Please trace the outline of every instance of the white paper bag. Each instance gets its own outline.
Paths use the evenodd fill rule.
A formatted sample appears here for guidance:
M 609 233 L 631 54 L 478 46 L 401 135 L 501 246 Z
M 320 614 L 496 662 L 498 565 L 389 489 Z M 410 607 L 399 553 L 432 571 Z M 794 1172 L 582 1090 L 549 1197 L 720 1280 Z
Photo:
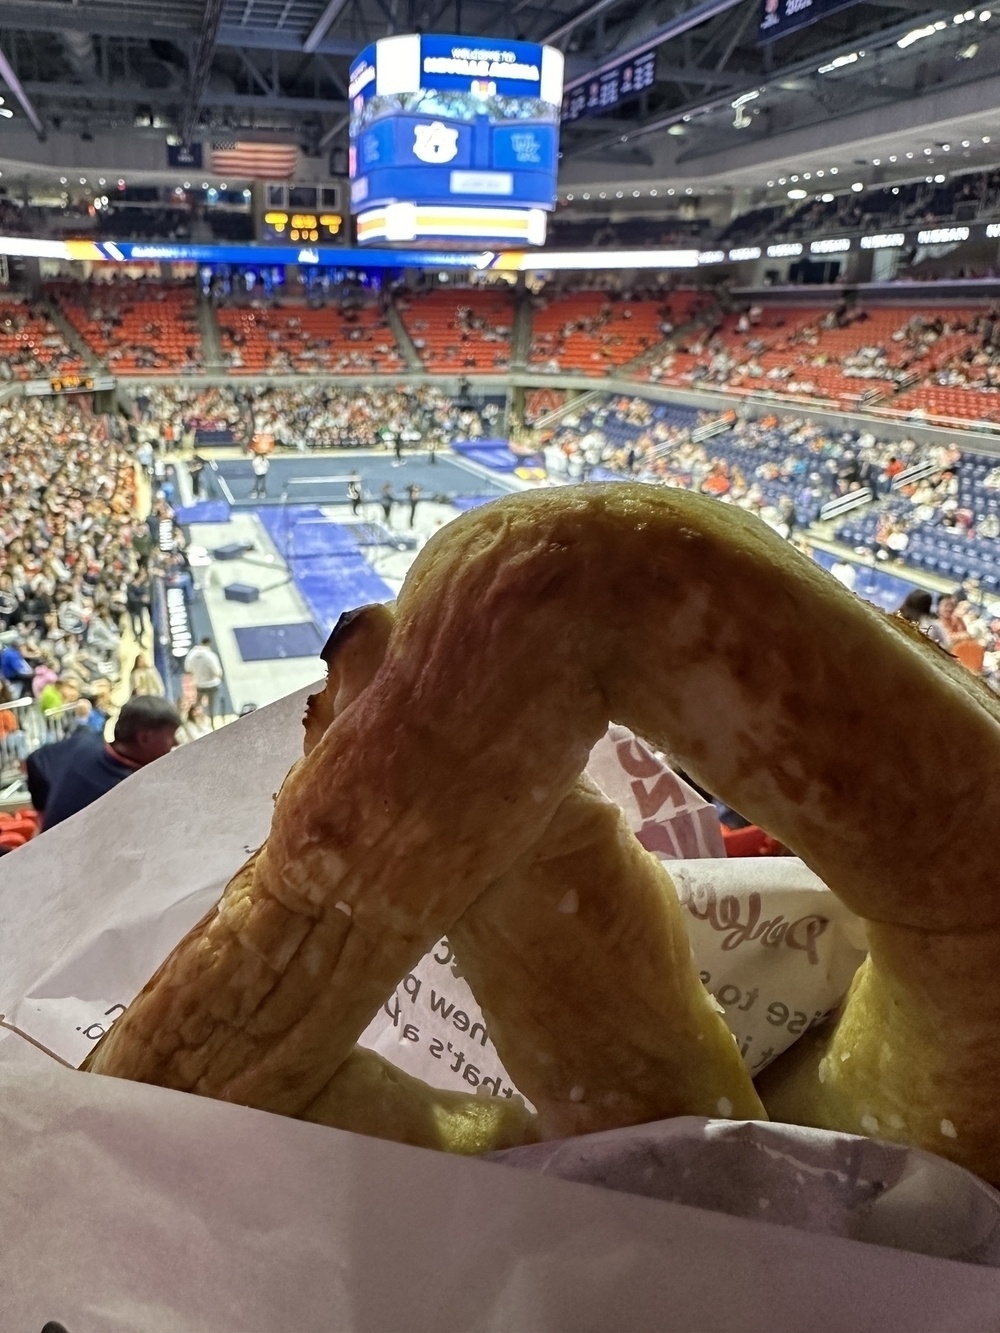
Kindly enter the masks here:
M 0 1061 L 0 1326 L 4 1333 L 40 1333 L 47 1320 L 60 1320 L 71 1333 L 547 1333 L 970 1333 L 997 1329 L 1000 1272 L 741 1218 L 351 1135 L 185 1094 L 60 1069 L 26 1070 Z
M 29 1328 L 59 1317 L 76 1333 L 275 1329 L 620 1328 L 864 1328 L 842 1318 L 848 1274 L 876 1329 L 896 1310 L 905 1329 L 973 1326 L 993 1285 L 885 1262 L 876 1248 L 831 1249 L 795 1232 L 544 1181 L 178 1094 L 59 1069 L 58 1061 L 76 1065 L 267 833 L 273 794 L 300 751 L 305 690 L 145 768 L 84 812 L 0 861 L 0 1221 L 3 1246 L 0 1330 Z M 835 1003 L 860 954 L 855 922 L 796 860 L 672 862 L 701 965 L 751 1058 L 797 1023 L 792 1013 L 811 1013 Z M 660 772 L 628 773 L 650 761 L 642 745 L 612 733 L 595 758 L 595 771 L 624 804 L 643 837 L 711 847 L 713 831 L 701 801 Z M 420 1010 L 464 1046 L 455 1070 L 436 1059 L 432 1081 L 467 1087 L 469 1065 L 503 1097 L 503 1074 L 476 1028 L 476 1011 L 440 946 L 396 992 L 401 1018 Z M 410 1040 L 385 1008 L 377 1043 L 403 1065 L 430 1042 Z M 809 1140 L 836 1165 L 835 1136 L 788 1130 Z M 758 1313 L 748 1314 L 743 1294 L 754 1281 L 769 1293 Z M 884 1298 L 884 1284 L 899 1284 L 904 1297 Z

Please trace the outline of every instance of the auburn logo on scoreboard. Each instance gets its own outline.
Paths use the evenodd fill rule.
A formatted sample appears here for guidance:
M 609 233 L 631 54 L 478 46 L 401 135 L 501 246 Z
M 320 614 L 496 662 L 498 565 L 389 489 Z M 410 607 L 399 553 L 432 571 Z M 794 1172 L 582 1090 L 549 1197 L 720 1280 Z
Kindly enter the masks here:
M 430 164 L 445 164 L 454 160 L 458 152 L 458 130 L 447 126 L 439 120 L 428 124 L 418 124 L 414 126 L 414 136 L 413 153 L 420 161 Z

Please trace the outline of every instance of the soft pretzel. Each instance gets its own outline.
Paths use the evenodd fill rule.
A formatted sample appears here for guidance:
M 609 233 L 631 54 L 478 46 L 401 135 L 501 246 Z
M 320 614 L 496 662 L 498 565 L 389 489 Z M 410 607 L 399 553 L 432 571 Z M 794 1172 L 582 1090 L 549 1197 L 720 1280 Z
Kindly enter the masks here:
M 967 822 L 989 829 L 999 801 L 1000 707 L 961 667 L 854 597 L 747 513 L 678 490 L 624 484 L 509 496 L 449 524 L 422 550 L 403 587 L 381 665 L 368 688 L 334 720 L 281 787 L 267 844 L 236 877 L 216 909 L 103 1039 L 91 1067 L 297 1114 L 326 1086 L 386 994 L 436 940 L 539 839 L 585 763 L 610 718 L 671 751 L 695 778 L 791 847 L 871 926 L 871 955 L 817 1064 L 814 1086 L 803 1073 L 768 1090 L 792 1118 L 890 1136 L 942 1152 L 992 1180 L 1000 1180 L 996 1072 L 1000 908 L 989 851 Z
M 697 976 L 676 890 L 658 861 L 635 840 L 620 810 L 583 777 L 574 784 L 538 842 L 470 906 L 449 932 L 461 969 L 488 1018 L 491 1034 L 508 1074 L 539 1111 L 536 1132 L 546 1139 L 686 1114 L 762 1117 L 764 1112 L 729 1031 Z M 327 727 L 372 680 L 387 647 L 393 612 L 386 606 L 371 606 L 343 617 L 323 652 L 329 675 L 325 691 L 310 698 L 305 721 L 307 754 Z M 349 1128 L 341 1118 L 326 1121 Z
M 637 842 L 621 811 L 585 780 L 576 782 L 542 837 L 509 871 L 470 906 L 448 934 L 459 965 L 489 1023 L 491 1036 L 509 1076 L 537 1108 L 539 1137 L 553 1138 L 684 1115 L 764 1119 L 764 1111 L 732 1036 L 697 974 L 676 889 L 657 859 Z
M 635 841 L 619 809 L 583 780 L 576 782 L 536 846 L 468 910 L 454 930 L 489 1008 L 494 1037 L 520 1089 L 542 1108 L 537 1122 L 521 1104 L 435 1090 L 358 1047 L 299 1116 L 340 1128 L 456 1152 L 480 1152 L 544 1137 L 683 1114 L 764 1115 L 727 1027 L 696 976 L 674 886 L 656 860 Z M 304 751 L 309 755 L 327 728 L 370 682 L 384 657 L 393 616 L 388 606 L 370 606 L 344 616 L 323 652 L 329 675 L 325 689 L 308 699 Z M 106 1049 L 96 1048 L 88 1068 L 122 1073 L 127 1043 L 109 1064 Z M 158 976 L 147 989 L 164 990 Z

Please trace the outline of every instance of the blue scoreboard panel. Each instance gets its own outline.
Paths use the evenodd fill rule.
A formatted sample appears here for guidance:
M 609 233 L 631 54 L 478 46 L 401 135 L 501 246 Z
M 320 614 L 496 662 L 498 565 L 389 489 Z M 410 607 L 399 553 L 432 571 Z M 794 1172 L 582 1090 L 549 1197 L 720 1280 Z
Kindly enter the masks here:
M 369 45 L 353 63 L 350 74 L 350 153 L 351 207 L 357 218 L 359 241 L 408 243 L 433 239 L 543 244 L 546 214 L 555 207 L 559 127 L 563 87 L 563 55 L 556 49 L 524 42 L 432 35 L 393 36 Z

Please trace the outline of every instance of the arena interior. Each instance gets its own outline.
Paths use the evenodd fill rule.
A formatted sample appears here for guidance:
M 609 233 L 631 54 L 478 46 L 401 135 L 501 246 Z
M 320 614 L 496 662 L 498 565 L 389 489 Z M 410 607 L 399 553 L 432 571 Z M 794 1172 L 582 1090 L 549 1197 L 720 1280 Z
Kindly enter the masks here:
M 82 0 L 0 3 L 0 852 L 17 857 L 52 824 L 55 772 L 40 759 L 85 730 L 113 745 L 121 712 L 137 697 L 177 709 L 176 744 L 196 744 L 323 676 L 322 649 L 344 612 L 395 599 L 416 555 L 453 518 L 517 490 L 639 484 L 696 491 L 754 515 L 862 598 L 906 618 L 995 692 L 1000 686 L 1000 11 L 834 0 L 596 0 L 519 0 Z M 515 222 L 436 233 L 417 203 L 366 209 L 359 178 L 368 93 L 355 63 L 364 47 L 406 34 L 554 47 L 564 68 L 552 207 Z M 782 852 L 766 832 L 718 801 L 730 856 Z M 417 158 L 436 165 L 465 144 L 443 93 Z M 518 172 L 467 173 L 458 189 L 503 192 Z M 530 159 L 537 147 L 514 132 L 508 150 Z M 768 607 L 745 607 L 767 633 Z

